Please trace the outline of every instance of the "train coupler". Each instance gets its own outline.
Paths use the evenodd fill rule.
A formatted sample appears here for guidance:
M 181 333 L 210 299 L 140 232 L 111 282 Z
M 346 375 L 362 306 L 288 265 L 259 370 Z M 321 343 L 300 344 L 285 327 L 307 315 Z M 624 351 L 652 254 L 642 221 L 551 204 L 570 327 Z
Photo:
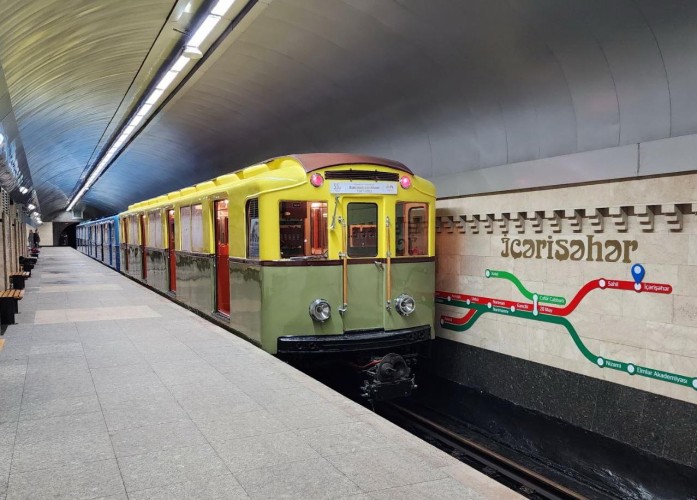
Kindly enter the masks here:
M 415 377 L 412 373 L 407 360 L 399 354 L 391 353 L 373 363 L 364 372 L 368 377 L 361 388 L 363 397 L 367 398 L 370 402 L 384 401 L 397 398 L 408 397 L 417 386 L 414 381 Z

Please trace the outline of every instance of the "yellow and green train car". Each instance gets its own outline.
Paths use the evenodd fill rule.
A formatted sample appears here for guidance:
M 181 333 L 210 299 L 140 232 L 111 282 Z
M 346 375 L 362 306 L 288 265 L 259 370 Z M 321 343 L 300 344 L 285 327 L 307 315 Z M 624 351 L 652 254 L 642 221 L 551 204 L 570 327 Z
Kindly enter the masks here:
M 435 270 L 435 189 L 431 183 L 414 175 L 405 165 L 386 159 L 344 154 L 305 154 L 280 157 L 162 196 L 131 205 L 126 213 L 119 214 L 121 233 L 121 271 L 175 297 L 180 302 L 226 324 L 268 352 L 288 357 L 350 356 L 356 363 L 369 362 L 376 380 L 390 381 L 389 373 L 409 374 L 399 354 L 412 354 L 433 337 Z M 395 355 L 380 362 L 386 353 Z

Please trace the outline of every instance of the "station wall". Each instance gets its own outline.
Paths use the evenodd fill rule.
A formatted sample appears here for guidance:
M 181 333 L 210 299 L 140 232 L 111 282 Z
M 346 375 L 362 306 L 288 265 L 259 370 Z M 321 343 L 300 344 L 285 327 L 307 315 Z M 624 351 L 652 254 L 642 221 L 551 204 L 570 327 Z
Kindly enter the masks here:
M 476 388 L 684 464 L 697 466 L 697 438 L 693 432 L 697 407 L 697 173 L 447 199 L 438 202 L 437 267 L 437 345 L 439 374 L 453 381 Z
M 24 223 L 23 208 L 21 205 L 13 203 L 8 194 L 4 189 L 0 189 L 0 245 L 1 249 L 0 256 L 0 284 L 4 290 L 10 288 L 10 274 L 20 270 L 19 261 L 19 256 L 28 256 L 28 232 L 31 228 Z

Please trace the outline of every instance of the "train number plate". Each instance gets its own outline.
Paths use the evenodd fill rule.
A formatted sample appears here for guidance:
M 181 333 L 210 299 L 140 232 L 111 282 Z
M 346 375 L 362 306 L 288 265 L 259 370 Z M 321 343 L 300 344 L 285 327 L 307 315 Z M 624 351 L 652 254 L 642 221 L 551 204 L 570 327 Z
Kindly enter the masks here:
M 333 194 L 367 194 L 390 195 L 397 195 L 397 183 L 384 181 L 360 182 L 353 181 L 351 182 L 330 182 L 330 192 Z

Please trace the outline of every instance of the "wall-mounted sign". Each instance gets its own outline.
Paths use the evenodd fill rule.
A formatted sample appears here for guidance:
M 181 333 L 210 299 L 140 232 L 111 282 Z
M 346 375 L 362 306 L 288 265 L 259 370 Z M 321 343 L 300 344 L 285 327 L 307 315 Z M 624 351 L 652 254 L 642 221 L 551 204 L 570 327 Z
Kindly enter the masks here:
M 636 251 L 639 243 L 635 240 L 616 240 L 594 241 L 594 235 L 587 235 L 585 239 L 555 239 L 551 236 L 547 236 L 547 239 L 512 239 L 508 237 L 501 237 L 502 247 L 501 256 L 506 257 L 531 259 L 566 260 L 578 261 L 582 260 L 604 262 L 616 262 L 631 263 L 631 252 Z
M 358 195 L 362 194 L 375 195 L 397 195 L 397 183 L 395 182 L 378 181 L 374 182 L 357 182 L 330 182 L 330 193 L 335 194 L 354 194 Z

